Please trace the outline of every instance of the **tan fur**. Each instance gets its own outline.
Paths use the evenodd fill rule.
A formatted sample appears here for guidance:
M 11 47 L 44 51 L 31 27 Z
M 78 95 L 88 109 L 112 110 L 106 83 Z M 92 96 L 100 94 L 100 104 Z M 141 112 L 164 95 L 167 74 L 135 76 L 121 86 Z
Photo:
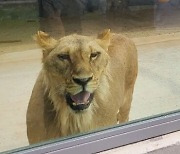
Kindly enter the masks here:
M 133 42 L 127 38 L 119 34 L 111 34 L 109 30 L 105 30 L 103 33 L 99 34 L 97 38 L 77 35 L 76 34 L 64 37 L 58 40 L 54 39 L 42 32 L 38 32 L 36 39 L 38 43 L 42 48 L 43 52 L 43 67 L 35 84 L 29 104 L 27 112 L 27 133 L 30 144 L 36 143 L 42 141 L 75 134 L 78 133 L 91 131 L 100 128 L 108 127 L 116 124 L 128 121 L 134 86 L 137 75 L 137 53 L 136 48 Z M 86 78 L 93 75 L 93 79 L 87 84 L 87 91 L 95 93 L 94 98 L 91 104 L 87 109 L 77 113 L 70 108 L 67 104 L 64 96 L 67 91 L 74 95 L 78 93 L 83 89 L 72 81 L 73 76 L 77 77 Z M 70 55 L 70 60 L 61 61 L 61 60 L 57 58 L 57 54 L 65 53 Z M 101 53 L 99 57 L 90 59 L 91 52 L 97 52 L 97 51 Z

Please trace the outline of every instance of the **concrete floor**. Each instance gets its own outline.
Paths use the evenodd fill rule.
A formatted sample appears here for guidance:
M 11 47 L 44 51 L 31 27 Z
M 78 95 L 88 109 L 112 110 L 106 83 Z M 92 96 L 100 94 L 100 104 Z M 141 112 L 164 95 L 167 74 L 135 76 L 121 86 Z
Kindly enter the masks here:
M 139 73 L 136 85 L 135 87 L 134 96 L 130 118 L 132 120 L 138 119 L 166 112 L 175 110 L 180 109 L 180 102 L 179 104 L 180 96 L 180 53 L 180 40 L 176 40 L 170 41 L 171 40 L 163 42 L 137 45 L 138 50 L 139 54 Z M 40 58 L 42 53 L 38 50 L 33 50 L 21 52 L 7 53 L 0 55 L 0 124 L 0 152 L 3 151 L 21 147 L 29 144 L 28 143 L 26 133 L 26 127 L 25 122 L 26 112 L 28 101 L 30 97 L 33 86 L 41 66 Z
M 164 41 L 166 42 L 148 44 L 137 46 L 139 55 L 139 73 L 136 84 L 135 88 L 134 95 L 130 117 L 131 120 L 137 119 L 145 117 L 163 113 L 175 110 L 180 109 L 180 102 L 179 104 L 180 96 L 180 40 L 174 40 L 172 41 Z

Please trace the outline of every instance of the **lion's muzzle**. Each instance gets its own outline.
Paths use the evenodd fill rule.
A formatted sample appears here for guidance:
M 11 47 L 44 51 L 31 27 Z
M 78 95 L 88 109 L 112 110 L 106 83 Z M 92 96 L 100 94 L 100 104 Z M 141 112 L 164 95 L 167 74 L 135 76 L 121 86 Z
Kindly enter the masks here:
M 83 86 L 85 86 L 91 79 L 92 81 L 92 77 L 84 78 L 77 78 L 73 77 L 73 81 L 77 84 Z

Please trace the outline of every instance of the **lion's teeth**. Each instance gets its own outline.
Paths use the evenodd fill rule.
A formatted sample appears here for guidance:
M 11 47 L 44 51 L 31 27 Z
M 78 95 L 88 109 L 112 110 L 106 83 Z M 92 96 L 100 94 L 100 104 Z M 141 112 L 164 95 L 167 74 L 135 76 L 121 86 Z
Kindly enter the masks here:
M 77 103 L 73 102 L 72 105 L 74 106 L 87 104 L 91 101 L 88 100 L 87 102 Z

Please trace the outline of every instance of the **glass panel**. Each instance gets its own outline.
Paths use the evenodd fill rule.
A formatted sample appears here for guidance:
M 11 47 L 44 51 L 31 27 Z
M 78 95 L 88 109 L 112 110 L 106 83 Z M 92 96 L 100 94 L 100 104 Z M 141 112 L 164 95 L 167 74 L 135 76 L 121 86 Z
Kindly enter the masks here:
M 174 0 L 63 0 L 0 0 L 0 7 L 0 114 L 0 152 L 26 146 L 30 144 L 38 144 L 44 141 L 49 141 L 54 139 L 58 139 L 102 129 L 125 124 L 129 121 L 140 120 L 180 109 L 180 105 L 178 101 L 180 98 L 180 68 L 180 54 L 179 50 L 180 30 L 179 26 L 180 22 L 180 0 Z M 136 56 L 136 47 L 138 52 L 138 59 Z M 138 76 L 137 73 L 137 59 L 138 61 Z

